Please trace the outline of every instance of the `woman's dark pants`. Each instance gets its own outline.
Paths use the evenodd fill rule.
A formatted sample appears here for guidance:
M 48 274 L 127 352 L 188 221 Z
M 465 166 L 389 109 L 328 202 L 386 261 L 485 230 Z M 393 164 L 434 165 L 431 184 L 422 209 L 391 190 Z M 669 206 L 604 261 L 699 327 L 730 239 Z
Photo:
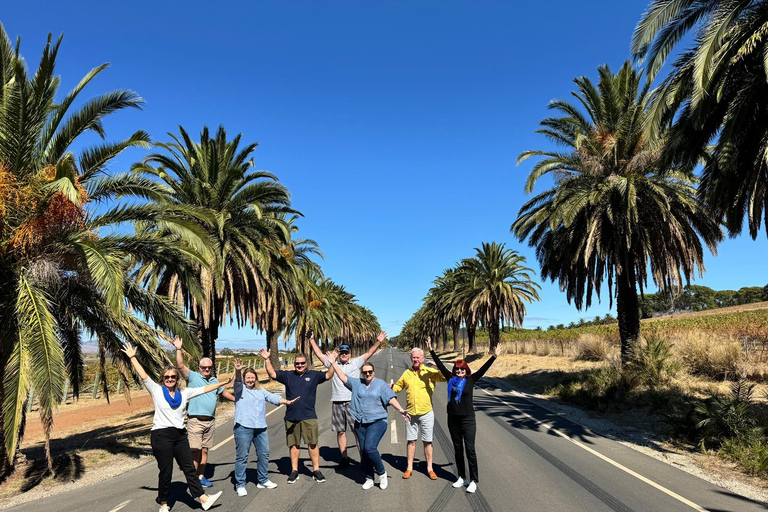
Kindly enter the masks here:
M 188 440 L 186 429 L 179 429 L 170 427 L 151 431 L 151 443 L 153 455 L 156 459 L 159 471 L 158 482 L 158 496 L 156 500 L 158 504 L 169 501 L 174 458 L 184 473 L 190 493 L 193 498 L 200 498 L 204 493 L 194 465 Z
M 466 449 L 466 456 L 469 466 L 469 479 L 478 483 L 478 470 L 477 459 L 475 449 L 476 425 L 476 420 L 474 415 L 461 416 L 448 414 L 448 427 L 452 439 L 458 476 L 466 480 L 466 473 L 464 455 Z

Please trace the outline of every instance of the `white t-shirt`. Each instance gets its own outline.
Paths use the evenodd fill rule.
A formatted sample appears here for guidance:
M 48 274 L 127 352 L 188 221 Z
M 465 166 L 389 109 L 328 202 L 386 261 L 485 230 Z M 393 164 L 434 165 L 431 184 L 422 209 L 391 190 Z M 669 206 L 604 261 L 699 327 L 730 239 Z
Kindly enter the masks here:
M 332 379 L 332 394 L 331 401 L 351 401 L 352 393 L 343 383 L 335 372 Z M 360 378 L 360 371 L 365 362 L 364 356 L 360 356 L 351 360 L 347 364 L 342 364 L 339 360 L 337 363 L 348 378 Z M 326 358 L 325 367 L 331 367 L 330 363 Z
M 172 408 L 165 398 L 162 386 L 147 378 L 144 382 L 145 387 L 151 396 L 154 404 L 154 410 L 153 425 L 151 430 L 155 430 L 172 427 L 179 429 L 186 428 L 184 423 L 188 400 L 204 393 L 204 387 L 186 388 L 180 392 L 182 397 L 181 403 L 179 407 L 175 409 Z

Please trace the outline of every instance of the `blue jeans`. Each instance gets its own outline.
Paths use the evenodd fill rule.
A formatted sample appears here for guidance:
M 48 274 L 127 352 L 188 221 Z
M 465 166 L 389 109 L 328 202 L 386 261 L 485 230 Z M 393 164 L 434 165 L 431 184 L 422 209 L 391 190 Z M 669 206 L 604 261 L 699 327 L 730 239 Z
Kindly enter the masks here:
M 234 434 L 236 446 L 236 455 L 235 472 L 236 488 L 244 487 L 246 483 L 246 470 L 251 443 L 254 445 L 258 459 L 257 464 L 257 473 L 258 483 L 264 484 L 268 479 L 269 441 L 267 428 L 248 428 L 236 423 L 234 427 Z
M 387 430 L 387 419 L 382 419 L 371 423 L 362 423 L 355 421 L 354 428 L 358 438 L 362 466 L 364 473 L 367 478 L 373 478 L 374 472 L 378 475 L 384 475 L 385 469 L 377 447 Z

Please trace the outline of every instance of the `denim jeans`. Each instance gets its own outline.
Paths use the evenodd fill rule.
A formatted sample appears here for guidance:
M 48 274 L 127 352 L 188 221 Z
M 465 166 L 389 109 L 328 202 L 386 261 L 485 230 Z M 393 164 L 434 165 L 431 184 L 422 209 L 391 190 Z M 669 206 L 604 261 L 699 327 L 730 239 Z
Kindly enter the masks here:
M 371 423 L 361 423 L 356 420 L 354 428 L 358 438 L 362 467 L 364 473 L 367 478 L 373 478 L 374 472 L 378 475 L 384 475 L 385 469 L 377 447 L 387 430 L 387 419 L 382 419 Z
M 245 427 L 239 424 L 235 424 L 234 429 L 234 434 L 236 446 L 236 455 L 235 472 L 236 488 L 244 487 L 246 483 L 246 471 L 251 443 L 254 445 L 258 459 L 257 464 L 257 473 L 258 483 L 264 484 L 268 479 L 269 441 L 267 428 L 251 428 Z

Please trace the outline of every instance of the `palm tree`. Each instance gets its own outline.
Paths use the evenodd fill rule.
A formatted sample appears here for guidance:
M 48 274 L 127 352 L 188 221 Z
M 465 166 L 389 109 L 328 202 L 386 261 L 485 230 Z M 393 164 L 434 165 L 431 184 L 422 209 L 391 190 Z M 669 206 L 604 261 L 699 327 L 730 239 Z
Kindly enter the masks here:
M 543 277 L 556 281 L 579 310 L 590 307 L 593 293 L 599 298 L 603 280 L 607 278 L 612 303 L 615 288 L 621 345 L 622 360 L 626 362 L 640 333 L 638 291 L 646 285 L 649 271 L 655 284 L 663 290 L 681 286 L 683 278 L 688 282 L 697 266 L 700 274 L 704 271 L 701 238 L 713 253 L 723 234 L 706 208 L 696 197 L 693 176 L 664 165 L 661 153 L 666 141 L 664 132 L 654 138 L 644 134 L 643 127 L 648 118 L 649 88 L 641 85 L 641 76 L 627 61 L 615 76 L 607 65 L 600 67 L 597 87 L 586 77 L 576 78 L 577 90 L 573 94 L 583 106 L 586 112 L 563 100 L 555 100 L 548 106 L 563 116 L 545 118 L 537 131 L 567 150 L 563 151 L 526 151 L 519 156 L 519 163 L 531 157 L 541 157 L 530 172 L 525 191 L 531 193 L 537 181 L 544 175 L 554 176 L 554 185 L 524 204 L 511 230 L 521 240 L 528 239 L 529 245 L 535 248 Z
M 481 248 L 475 248 L 476 254 L 474 258 L 462 260 L 463 271 L 468 275 L 467 286 L 459 292 L 474 313 L 475 318 L 479 318 L 488 330 L 491 351 L 497 346 L 500 340 L 500 323 L 521 328 L 526 311 L 525 303 L 540 299 L 538 293 L 539 285 L 531 280 L 530 274 L 532 270 L 524 266 L 525 258 L 511 249 L 506 249 L 504 244 L 483 243 Z
M 56 101 L 60 79 L 54 72 L 61 37 L 54 44 L 50 35 L 37 70 L 30 77 L 22 57 L 0 24 L 0 225 L 0 320 L 0 356 L 5 364 L 0 390 L 4 441 L 0 449 L 0 461 L 6 471 L 16 455 L 25 420 L 25 404 L 33 387 L 46 437 L 45 446 L 49 470 L 52 465 L 49 440 L 54 410 L 62 398 L 64 379 L 69 377 L 76 397 L 83 379 L 81 343 L 85 335 L 98 339 L 101 374 L 105 373 L 106 358 L 110 355 L 127 383 L 127 361 L 119 350 L 126 339 L 137 345 L 144 360 L 154 371 L 167 357 L 157 340 L 165 331 L 182 335 L 191 351 L 195 343 L 188 322 L 171 302 L 139 288 L 130 277 L 131 268 L 143 262 L 164 260 L 169 265 L 178 260 L 194 257 L 194 253 L 125 230 L 125 224 L 144 219 L 174 225 L 174 214 L 147 205 L 96 207 L 137 186 L 126 175 L 104 176 L 107 164 L 128 147 L 148 147 L 148 134 L 138 131 L 124 141 L 102 143 L 75 153 L 69 148 L 79 142 L 80 135 L 91 130 L 104 138 L 103 117 L 126 108 L 139 108 L 143 100 L 133 91 L 116 91 L 96 96 L 75 110 L 72 106 L 83 89 L 106 68 L 106 64 L 93 69 L 60 101 Z M 190 234 L 179 226 L 179 236 L 189 238 Z M 155 323 L 154 328 L 139 318 Z
M 150 198 L 162 208 L 175 208 L 185 212 L 189 226 L 203 229 L 208 243 L 198 250 L 205 251 L 207 264 L 198 264 L 181 272 L 178 267 L 146 266 L 140 278 L 157 286 L 156 290 L 175 299 L 197 324 L 204 357 L 214 359 L 219 328 L 228 319 L 240 327 L 249 322 L 252 327 L 265 318 L 264 311 L 269 299 L 275 301 L 275 289 L 278 285 L 270 273 L 276 272 L 275 262 L 284 261 L 279 249 L 290 245 L 290 232 L 281 213 L 297 213 L 290 209 L 290 195 L 270 172 L 253 170 L 252 154 L 258 143 L 252 143 L 240 148 L 241 134 L 230 141 L 223 126 L 211 138 L 207 126 L 202 129 L 199 142 L 193 142 L 183 127 L 179 127 L 179 137 L 169 134 L 173 142 L 156 144 L 165 152 L 149 154 L 141 163 L 133 165 L 132 172 L 139 178 L 156 182 L 161 192 Z M 177 233 L 164 225 L 157 225 L 153 228 L 165 239 L 175 239 Z
M 768 26 L 768 2 L 763 0 L 743 1 L 719 0 L 653 0 L 633 34 L 632 51 L 637 61 L 645 61 L 652 80 L 677 45 L 690 31 L 696 33 L 691 47 L 683 50 L 655 95 L 648 123 L 649 132 L 659 131 L 675 120 L 668 152 L 670 160 L 691 169 L 703 159 L 704 165 L 699 193 L 718 217 L 723 219 L 731 235 L 740 234 L 746 215 L 750 236 L 754 239 L 759 233 L 768 204 L 768 97 L 765 61 L 768 48 L 764 27 Z M 715 138 L 714 147 L 708 147 Z

